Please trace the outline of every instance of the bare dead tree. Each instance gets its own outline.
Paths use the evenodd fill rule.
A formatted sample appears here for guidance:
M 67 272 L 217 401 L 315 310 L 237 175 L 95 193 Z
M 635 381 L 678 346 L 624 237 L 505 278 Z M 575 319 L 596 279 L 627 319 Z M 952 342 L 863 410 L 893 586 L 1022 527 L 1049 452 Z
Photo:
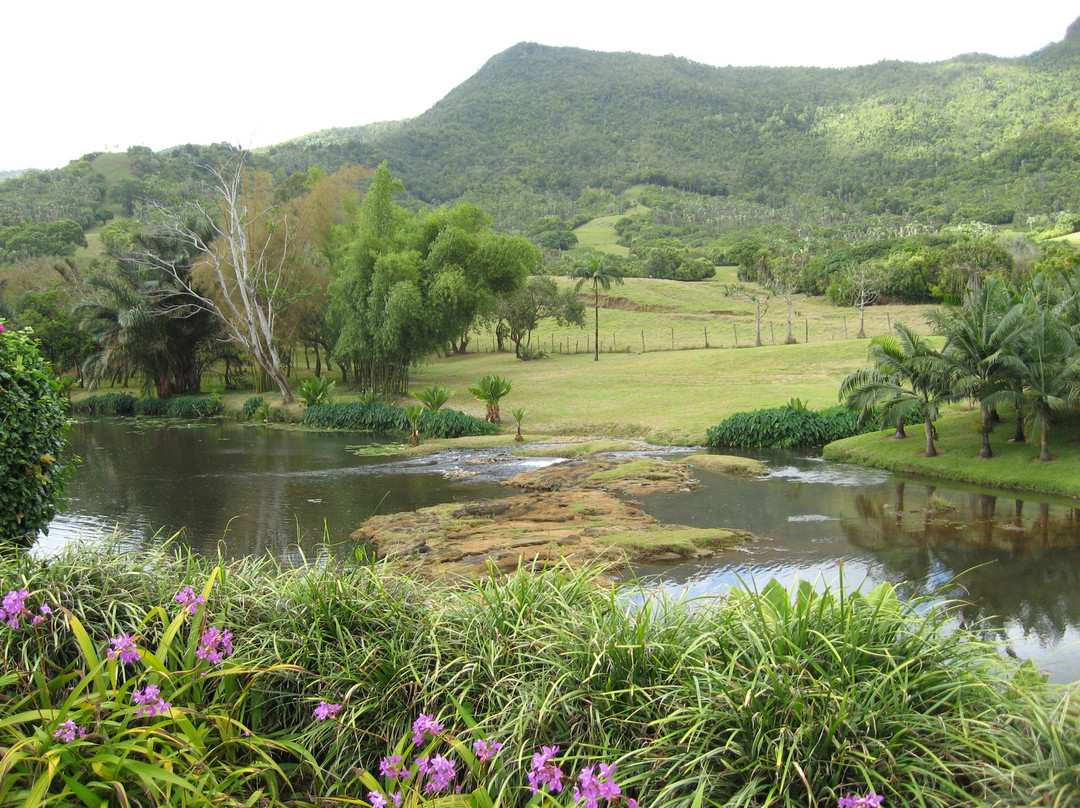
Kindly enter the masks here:
M 849 266 L 845 271 L 846 278 L 850 287 L 852 305 L 856 306 L 860 312 L 860 320 L 857 338 L 865 338 L 865 310 L 868 305 L 872 305 L 879 298 L 879 277 L 874 267 L 865 263 L 857 263 Z
M 189 200 L 181 209 L 158 208 L 167 235 L 195 248 L 203 257 L 194 272 L 181 271 L 178 266 L 156 260 L 191 297 L 194 306 L 214 314 L 224 326 L 226 340 L 241 347 L 278 388 L 286 405 L 294 400 L 274 334 L 278 315 L 296 298 L 287 287 L 292 256 L 289 220 L 270 192 L 269 182 L 246 170 L 242 155 L 219 168 L 203 167 L 212 177 L 216 210 L 210 210 L 199 200 Z

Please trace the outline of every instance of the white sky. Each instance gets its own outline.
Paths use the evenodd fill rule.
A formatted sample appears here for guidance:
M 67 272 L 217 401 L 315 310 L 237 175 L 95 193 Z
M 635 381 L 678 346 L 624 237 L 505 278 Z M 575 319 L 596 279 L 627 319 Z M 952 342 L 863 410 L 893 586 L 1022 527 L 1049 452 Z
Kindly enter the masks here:
M 55 168 L 90 151 L 118 151 L 137 144 L 156 150 L 184 143 L 228 142 L 245 147 L 269 145 L 321 129 L 412 117 L 422 113 L 496 54 L 521 41 L 598 50 L 677 55 L 712 65 L 805 65 L 839 67 L 896 59 L 929 62 L 975 51 L 1006 57 L 1024 55 L 1063 38 L 1068 25 L 1080 15 L 1080 2 L 1061 0 L 1033 0 L 995 8 L 984 0 L 910 0 L 900 3 L 847 0 L 740 2 L 733 0 L 664 0 L 644 3 L 550 0 L 546 2 L 337 0 L 187 0 L 181 4 L 147 0 L 13 0 L 4 9 L 0 72 L 4 79 L 0 124 L 0 169 Z

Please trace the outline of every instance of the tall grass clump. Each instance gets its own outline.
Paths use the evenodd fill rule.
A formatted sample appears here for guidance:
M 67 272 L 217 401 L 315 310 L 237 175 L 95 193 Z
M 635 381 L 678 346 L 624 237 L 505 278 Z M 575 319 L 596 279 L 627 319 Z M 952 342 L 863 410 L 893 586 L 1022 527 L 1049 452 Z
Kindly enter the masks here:
M 317 404 L 305 408 L 304 423 L 321 428 L 364 431 L 412 433 L 412 425 L 404 409 L 376 401 L 360 403 Z M 429 438 L 452 438 L 468 436 L 497 434 L 498 424 L 492 424 L 457 411 L 443 408 L 435 412 L 425 409 L 420 413 L 417 423 L 418 432 Z
M 482 802 L 489 808 L 528 803 L 527 780 L 543 747 L 560 746 L 559 764 L 576 771 L 601 760 L 617 766 L 623 794 L 644 806 L 832 806 L 847 793 L 885 795 L 885 806 L 1069 804 L 1077 799 L 1080 770 L 1076 698 L 1049 686 L 1029 667 L 1002 660 L 993 647 L 952 624 L 947 607 L 930 601 L 903 602 L 888 583 L 865 592 L 800 585 L 792 592 L 774 582 L 757 591 L 734 591 L 724 598 L 685 601 L 594 586 L 597 569 L 525 569 L 448 588 L 367 560 L 284 569 L 270 562 L 243 561 L 222 566 L 190 557 L 160 554 L 134 559 L 83 550 L 43 565 L 23 559 L 0 563 L 5 590 L 24 588 L 38 597 L 67 602 L 98 645 L 118 631 L 139 632 L 145 644 L 162 643 L 169 626 L 147 617 L 157 603 L 190 585 L 205 593 L 204 610 L 235 637 L 232 665 L 252 671 L 228 716 L 261 741 L 284 744 L 276 789 L 335 799 L 364 799 L 372 783 L 356 771 L 374 772 L 422 715 L 463 735 L 449 746 L 467 750 L 465 739 L 503 745 Z M 10 634 L 0 634 L 2 678 L 39 664 L 39 651 Z M 80 658 L 80 647 L 60 632 L 46 663 L 61 672 Z M 12 680 L 0 678 L 0 727 L 11 718 Z

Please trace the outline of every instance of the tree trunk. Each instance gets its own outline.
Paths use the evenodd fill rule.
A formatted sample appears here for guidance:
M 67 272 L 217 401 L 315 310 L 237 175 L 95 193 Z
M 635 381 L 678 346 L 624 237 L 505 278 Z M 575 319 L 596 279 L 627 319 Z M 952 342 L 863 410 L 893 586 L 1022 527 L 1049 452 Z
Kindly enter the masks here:
M 594 361 L 598 361 L 599 328 L 598 325 L 598 288 L 594 280 L 594 324 L 595 328 L 594 345 Z
M 983 406 L 981 409 L 981 418 L 980 427 L 982 441 L 979 455 L 980 459 L 989 459 L 993 456 L 992 453 L 989 440 L 991 427 L 989 409 Z
M 1044 426 L 1041 433 L 1041 445 L 1040 462 L 1050 462 L 1052 458 L 1049 452 L 1048 443 L 1048 429 Z
M 857 339 L 861 339 L 865 338 L 865 330 L 864 326 L 865 312 L 865 303 L 860 306 L 860 324 L 859 331 L 857 335 Z
M 924 428 L 926 440 L 926 444 L 925 457 L 936 457 L 938 454 L 934 444 L 934 428 L 930 414 L 928 411 L 924 417 Z
M 1016 429 L 1014 435 L 1014 442 L 1019 443 L 1024 443 L 1025 437 L 1023 426 L 1023 413 L 1022 408 L 1018 405 L 1016 408 Z
M 904 427 L 904 417 L 898 416 L 896 422 L 896 430 L 894 433 L 893 438 L 898 439 L 906 439 L 907 437 Z

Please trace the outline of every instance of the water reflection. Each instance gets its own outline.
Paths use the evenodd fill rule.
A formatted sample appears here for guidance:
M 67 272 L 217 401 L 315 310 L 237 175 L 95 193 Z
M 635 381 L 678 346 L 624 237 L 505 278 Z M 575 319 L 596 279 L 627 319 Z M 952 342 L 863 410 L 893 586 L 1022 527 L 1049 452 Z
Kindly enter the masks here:
M 49 534 L 38 542 L 44 553 L 73 540 L 116 530 L 133 547 L 146 546 L 181 529 L 184 541 L 200 553 L 215 554 L 219 547 L 229 557 L 270 554 L 293 563 L 325 551 L 326 543 L 336 544 L 344 554 L 352 551 L 347 537 L 371 514 L 405 510 L 454 500 L 506 495 L 492 472 L 443 476 L 454 467 L 452 457 L 435 464 L 427 458 L 400 461 L 384 457 L 359 457 L 348 449 L 362 440 L 356 434 L 292 431 L 216 422 L 147 427 L 99 420 L 77 424 L 72 447 L 83 460 L 69 489 L 71 505 L 51 524 Z
M 645 509 L 661 519 L 701 526 L 730 526 L 749 530 L 758 537 L 753 544 L 701 562 L 664 570 L 642 566 L 639 575 L 662 574 L 667 587 L 684 587 L 693 596 L 722 592 L 732 585 L 761 586 L 772 576 L 789 585 L 798 579 L 838 584 L 842 574 L 846 586 L 887 581 L 897 585 L 903 595 L 938 594 L 964 601 L 961 612 L 968 625 L 980 625 L 1017 655 L 1033 658 L 1058 681 L 1080 679 L 1080 511 L 1072 499 L 1024 498 L 987 490 L 937 484 L 816 459 L 764 458 L 774 464 L 771 477 L 758 481 L 733 480 L 701 471 L 702 490 L 677 497 L 649 497 Z

